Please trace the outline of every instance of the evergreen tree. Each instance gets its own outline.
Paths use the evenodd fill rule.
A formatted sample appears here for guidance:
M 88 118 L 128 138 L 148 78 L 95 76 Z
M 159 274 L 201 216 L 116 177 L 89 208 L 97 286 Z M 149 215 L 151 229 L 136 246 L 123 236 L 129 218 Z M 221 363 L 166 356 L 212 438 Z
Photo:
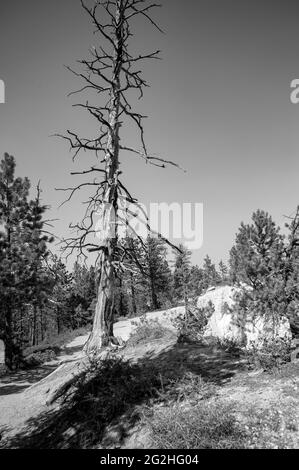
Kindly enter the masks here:
M 179 246 L 179 252 L 174 251 L 175 257 L 174 265 L 173 284 L 175 296 L 177 300 L 184 300 L 186 306 L 188 302 L 188 298 L 190 294 L 191 268 L 191 263 L 190 258 L 192 253 L 184 247 L 181 243 Z
M 202 286 L 203 290 L 206 290 L 207 288 L 216 286 L 221 280 L 219 273 L 218 273 L 214 263 L 212 262 L 211 258 L 207 255 L 204 260 L 203 267 L 203 282 Z
M 60 258 L 55 255 L 54 254 L 52 262 L 51 270 L 54 282 L 54 287 L 52 293 L 51 299 L 52 307 L 54 314 L 56 329 L 57 334 L 60 334 L 64 328 L 69 328 L 72 326 L 70 302 L 71 292 L 72 275 L 68 271 L 65 265 Z
M 96 297 L 96 276 L 94 267 L 87 268 L 87 267 L 76 262 L 74 265 L 72 275 L 72 282 L 70 288 L 70 295 L 69 300 L 71 312 L 71 320 L 73 328 L 83 326 L 92 321 L 92 316 L 91 305 Z
M 22 230 L 22 224 L 25 220 L 28 209 L 28 204 L 27 200 L 30 184 L 28 178 L 15 178 L 15 162 L 14 158 L 6 153 L 0 164 L 0 260 L 1 264 L 0 277 L 0 315 L 2 319 L 1 323 L 2 327 L 1 335 L 5 345 L 5 362 L 8 368 L 12 369 L 17 364 L 20 354 L 20 348 L 14 334 L 14 327 L 15 315 L 22 303 L 23 293 L 22 279 L 26 265 L 26 260 L 24 254 L 24 240 Z
M 280 318 L 285 315 L 287 304 L 285 285 L 284 281 L 285 261 L 285 252 L 284 239 L 275 223 L 267 212 L 259 210 L 252 215 L 252 224 L 248 225 L 242 223 L 236 236 L 236 242 L 230 253 L 230 262 L 231 278 L 233 282 L 244 283 L 252 289 L 245 288 L 240 304 L 240 312 L 243 312 L 245 318 L 249 315 L 250 320 L 257 316 L 262 316 L 269 320 L 271 325 L 272 334 L 275 335 L 277 326 Z
M 227 283 L 229 278 L 228 273 L 228 268 L 222 260 L 221 260 L 219 264 L 219 272 L 222 284 L 223 283 Z
M 255 288 L 263 287 L 266 277 L 270 277 L 272 273 L 274 273 L 281 268 L 281 258 L 284 250 L 283 237 L 280 233 L 280 229 L 275 223 L 267 212 L 258 209 L 252 216 L 253 223 L 251 225 L 242 223 L 236 236 L 235 244 L 230 253 L 230 271 L 233 282 L 243 282 Z
M 152 310 L 156 310 L 162 307 L 166 300 L 170 298 L 171 290 L 171 272 L 166 258 L 167 250 L 164 242 L 159 238 L 151 237 L 149 236 L 146 241 L 143 255 L 141 261 L 143 268 L 142 284 L 144 288 L 144 292 L 148 308 Z
M 288 231 L 287 243 L 285 248 L 284 267 L 282 276 L 283 278 L 282 286 L 283 290 L 284 304 L 282 310 L 289 320 L 291 330 L 293 337 L 299 338 L 299 292 L 298 288 L 299 282 L 299 205 L 298 207 L 295 216 L 288 225 L 286 224 Z
M 148 290 L 147 286 L 148 280 L 145 266 L 146 264 L 145 252 L 144 247 L 138 238 L 129 237 L 124 240 L 124 244 L 128 254 L 125 266 L 125 270 L 120 274 L 121 280 L 120 290 L 118 294 L 119 302 L 118 301 L 120 315 L 126 315 L 135 316 L 139 313 L 143 312 L 147 310 L 147 296 Z
M 43 219 L 44 214 L 48 207 L 41 204 L 40 197 L 40 189 L 38 185 L 36 198 L 29 202 L 28 208 L 25 219 L 22 225 L 23 238 L 25 246 L 24 253 L 24 257 L 26 261 L 26 268 L 23 272 L 23 285 L 27 300 L 32 304 L 32 311 L 31 342 L 32 345 L 38 344 L 39 340 L 43 340 L 45 333 L 45 320 L 43 315 L 45 306 L 48 302 L 48 299 L 53 287 L 53 280 L 47 268 L 47 260 L 49 256 L 48 243 L 53 241 L 53 237 L 48 235 L 44 229 L 45 222 Z
M 200 296 L 203 292 L 203 284 L 204 274 L 203 269 L 199 268 L 197 265 L 191 267 L 190 278 L 190 288 L 192 295 L 192 297 L 196 297 Z

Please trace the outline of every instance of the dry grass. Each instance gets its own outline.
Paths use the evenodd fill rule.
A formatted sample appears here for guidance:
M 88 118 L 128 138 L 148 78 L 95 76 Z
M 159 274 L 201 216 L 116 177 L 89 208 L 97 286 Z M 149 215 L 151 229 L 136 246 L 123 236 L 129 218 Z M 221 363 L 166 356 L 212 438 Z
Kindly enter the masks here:
M 151 416 L 145 418 L 150 428 L 152 445 L 154 448 L 169 449 L 236 449 L 245 447 L 245 433 L 237 421 L 232 409 L 230 405 L 220 403 L 214 404 L 205 401 L 191 407 L 175 404 L 169 407 L 159 408 L 154 408 L 151 412 Z

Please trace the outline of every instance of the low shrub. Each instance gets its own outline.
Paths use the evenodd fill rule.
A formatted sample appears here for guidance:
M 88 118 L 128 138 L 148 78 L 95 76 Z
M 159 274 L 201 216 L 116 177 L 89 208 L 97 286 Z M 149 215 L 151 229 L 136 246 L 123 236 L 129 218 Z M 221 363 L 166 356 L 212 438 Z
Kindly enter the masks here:
M 51 350 L 54 354 L 58 354 L 60 351 L 60 347 L 57 346 L 57 345 L 45 342 L 38 345 L 26 348 L 23 352 L 23 355 L 25 358 L 34 355 L 40 355 L 45 353 L 47 354 Z
M 187 309 L 187 313 L 181 315 L 177 317 L 173 320 L 173 326 L 177 329 L 178 333 L 178 342 L 200 341 L 202 338 L 208 323 L 209 319 L 214 311 L 214 305 L 210 301 L 207 307 L 203 308 L 199 308 L 196 306 L 196 302 L 190 301 Z
M 50 349 L 45 349 L 47 350 L 35 352 L 31 354 L 26 356 L 23 361 L 24 367 L 34 367 L 42 364 L 46 362 L 49 362 L 56 359 L 57 356 L 54 350 Z
M 242 351 L 241 343 L 235 339 L 226 337 L 222 338 L 217 338 L 216 345 L 220 348 L 224 350 L 226 352 L 233 355 L 240 355 Z
M 257 368 L 262 369 L 265 371 L 273 371 L 278 369 L 286 363 L 290 362 L 291 358 L 291 339 L 287 337 L 283 338 L 278 337 L 274 339 L 263 339 L 262 344 L 258 346 L 252 342 L 247 349 L 245 354 L 250 368 Z
M 170 329 L 162 325 L 158 320 L 154 319 L 149 319 L 145 316 L 142 316 L 139 321 L 133 322 L 131 323 L 136 327 L 129 338 L 127 345 L 130 346 L 135 346 L 141 343 L 146 343 L 150 341 L 159 339 L 174 333 Z

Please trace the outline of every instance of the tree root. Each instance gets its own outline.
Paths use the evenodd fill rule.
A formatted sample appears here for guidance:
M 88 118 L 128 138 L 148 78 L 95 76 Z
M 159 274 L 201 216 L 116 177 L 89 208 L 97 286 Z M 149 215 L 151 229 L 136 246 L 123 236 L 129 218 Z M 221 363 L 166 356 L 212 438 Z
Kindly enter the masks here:
M 54 371 L 42 380 L 28 388 L 25 392 L 26 396 L 37 395 L 35 394 L 45 395 L 45 403 L 49 406 L 54 404 L 58 399 L 67 397 L 73 385 L 88 372 L 92 361 L 104 361 L 112 352 L 116 352 L 120 347 L 119 343 L 117 344 L 110 342 L 110 346 L 95 353 L 94 354 L 86 355 L 79 359 L 65 361 Z M 124 344 L 124 343 L 123 341 L 121 348 Z

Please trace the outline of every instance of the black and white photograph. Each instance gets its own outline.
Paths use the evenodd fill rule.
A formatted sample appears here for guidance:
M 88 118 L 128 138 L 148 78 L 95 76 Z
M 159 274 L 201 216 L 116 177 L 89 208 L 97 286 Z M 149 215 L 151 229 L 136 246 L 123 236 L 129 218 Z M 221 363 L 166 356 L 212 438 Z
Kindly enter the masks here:
M 228 451 L 272 450 L 299 449 L 299 3 L 292 0 L 0 0 L 0 449 L 94 450 L 95 465 L 193 465 L 205 467 L 204 456 L 208 449 L 221 459 Z

